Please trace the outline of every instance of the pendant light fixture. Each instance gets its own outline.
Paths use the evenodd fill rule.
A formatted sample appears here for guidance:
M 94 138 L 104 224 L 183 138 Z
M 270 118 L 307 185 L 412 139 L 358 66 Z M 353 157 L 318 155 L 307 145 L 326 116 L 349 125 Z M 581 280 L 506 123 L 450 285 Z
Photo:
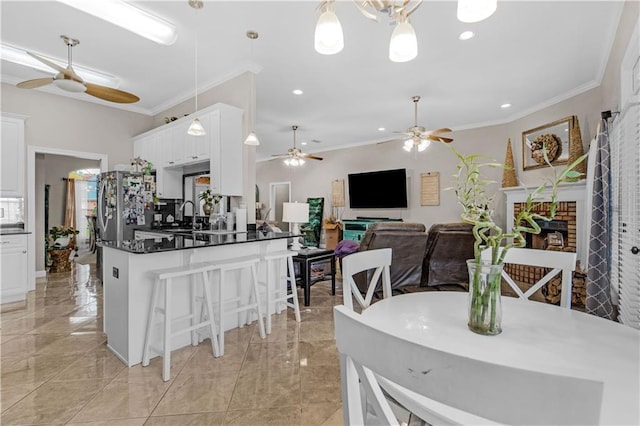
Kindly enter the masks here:
M 194 114 L 196 114 L 198 110 L 198 38 L 197 27 L 196 25 L 195 40 L 195 67 L 194 65 L 195 73 L 195 109 Z M 188 134 L 194 136 L 201 136 L 206 135 L 206 132 L 199 120 L 196 116 L 192 122 L 187 131 Z M 202 1 L 189 1 L 189 5 L 193 8 L 197 10 L 203 8 L 204 5 Z
M 457 17 L 460 22 L 471 23 L 482 21 L 492 15 L 497 10 L 497 0 L 458 0 L 457 9 Z
M 255 132 L 255 130 L 251 130 L 248 135 L 244 142 L 245 145 L 255 146 L 259 146 L 260 144 L 259 140 Z M 251 83 L 250 88 L 251 89 L 250 98 L 253 103 L 253 107 L 248 108 L 250 112 L 254 112 L 254 116 L 255 116 L 255 110 L 257 109 L 257 105 L 255 93 L 255 87 L 256 83 L 254 74 L 254 78 Z M 259 36 L 258 32 L 250 30 L 246 32 L 246 36 L 251 40 L 256 40 Z M 255 117 L 249 118 L 253 118 L 253 121 L 249 121 L 251 125 L 255 128 Z M 253 59 L 253 42 L 251 45 L 251 59 Z
M 417 56 L 418 52 L 417 39 L 415 31 L 409 22 L 405 12 L 403 11 L 399 13 L 398 23 L 392 33 L 389 46 L 389 59 L 394 62 L 407 62 L 412 60 Z
M 343 49 L 344 45 L 343 31 L 339 20 L 333 9 L 333 0 L 325 1 L 325 5 L 321 8 L 324 10 L 320 16 L 317 22 L 315 31 L 314 44 L 315 49 L 319 54 L 330 55 L 338 53 Z

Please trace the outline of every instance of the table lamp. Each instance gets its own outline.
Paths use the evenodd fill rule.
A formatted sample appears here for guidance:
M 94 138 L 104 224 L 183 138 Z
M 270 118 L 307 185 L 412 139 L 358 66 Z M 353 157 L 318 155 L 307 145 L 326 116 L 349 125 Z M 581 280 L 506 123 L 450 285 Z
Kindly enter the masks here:
M 309 203 L 285 202 L 283 205 L 283 222 L 287 222 L 293 224 L 292 234 L 300 235 L 299 224 L 308 222 L 309 218 Z M 300 250 L 301 248 L 298 235 L 293 238 L 292 250 Z

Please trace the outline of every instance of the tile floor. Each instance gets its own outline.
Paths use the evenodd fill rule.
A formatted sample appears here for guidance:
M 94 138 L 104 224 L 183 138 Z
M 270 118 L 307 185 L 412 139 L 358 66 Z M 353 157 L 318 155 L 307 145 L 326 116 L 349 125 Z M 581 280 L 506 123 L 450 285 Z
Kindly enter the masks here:
M 102 288 L 95 276 L 95 265 L 77 263 L 71 273 L 50 274 L 47 279 L 38 279 L 36 291 L 29 293 L 26 303 L 3 305 L 0 316 L 1 392 L 1 425 L 7 425 L 270 425 L 342 425 L 340 393 L 339 363 L 334 339 L 332 306 L 342 303 L 342 293 L 331 296 L 330 281 L 317 283 L 312 288 L 312 307 L 301 307 L 302 322 L 298 324 L 290 313 L 274 316 L 273 332 L 263 341 L 253 326 L 226 332 L 224 357 L 215 359 L 211 356 L 208 341 L 196 347 L 187 347 L 172 353 L 172 379 L 166 383 L 161 380 L 161 359 L 156 357 L 146 369 L 138 365 L 129 369 L 106 348 L 106 338 L 102 331 Z

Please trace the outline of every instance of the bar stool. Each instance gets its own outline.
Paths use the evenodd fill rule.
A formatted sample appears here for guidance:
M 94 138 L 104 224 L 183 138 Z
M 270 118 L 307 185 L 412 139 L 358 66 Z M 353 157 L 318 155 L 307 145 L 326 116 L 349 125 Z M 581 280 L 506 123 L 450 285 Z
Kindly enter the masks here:
M 266 267 L 266 281 L 259 283 L 266 287 L 266 333 L 270 335 L 272 326 L 271 315 L 276 312 L 279 314 L 282 310 L 281 306 L 283 302 L 286 307 L 293 308 L 296 322 L 300 322 L 300 313 L 297 295 L 296 278 L 292 258 L 298 254 L 296 251 L 285 250 L 264 255 L 262 259 L 265 263 Z M 275 280 L 273 280 L 274 273 L 270 270 L 275 265 Z M 290 298 L 293 302 L 288 302 Z
M 211 335 L 212 353 L 217 357 L 222 355 L 217 336 L 216 326 L 214 320 L 211 292 L 209 281 L 208 272 L 212 267 L 211 263 L 205 262 L 151 271 L 155 279 L 148 316 L 145 336 L 142 365 L 149 366 L 151 349 L 157 352 L 163 357 L 163 366 L 162 379 L 167 382 L 170 378 L 170 363 L 172 338 L 183 333 L 191 332 L 191 344 L 195 346 L 198 342 L 197 330 L 204 327 L 208 328 Z M 172 291 L 174 286 L 178 284 L 185 285 L 172 279 L 189 276 L 190 296 L 190 309 L 188 314 L 178 317 L 172 318 L 173 303 Z M 163 349 L 151 348 L 151 335 L 154 324 L 156 312 L 163 315 Z M 196 308 L 195 285 L 197 275 L 201 275 L 203 288 L 203 308 L 209 313 L 205 319 Z M 171 322 L 190 320 L 190 326 L 172 331 Z M 164 306 L 157 306 L 159 293 L 164 289 Z M 195 319 L 199 317 L 199 321 L 195 324 Z
M 209 264 L 209 270 L 213 272 L 219 271 L 218 324 L 220 331 L 218 340 L 220 351 L 220 355 L 224 355 L 224 319 L 225 315 L 236 313 L 238 314 L 238 323 L 239 327 L 243 327 L 247 322 L 247 314 L 251 311 L 255 311 L 257 316 L 259 333 L 261 338 L 266 338 L 261 305 L 258 290 L 257 267 L 260 261 L 259 256 L 247 256 L 223 261 L 218 261 Z M 228 280 L 227 273 L 235 271 L 241 272 L 244 270 L 250 272 L 250 283 L 251 287 L 249 297 L 245 295 L 242 282 L 236 283 L 238 292 L 238 296 L 234 298 L 225 300 L 225 292 L 232 284 Z M 236 303 L 236 307 L 228 307 L 232 303 Z

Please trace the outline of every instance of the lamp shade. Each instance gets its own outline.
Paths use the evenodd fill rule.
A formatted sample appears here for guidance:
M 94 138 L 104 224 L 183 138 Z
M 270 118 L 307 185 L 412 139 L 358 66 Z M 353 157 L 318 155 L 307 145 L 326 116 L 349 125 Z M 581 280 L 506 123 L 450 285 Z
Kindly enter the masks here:
M 417 56 L 418 52 L 417 39 L 416 34 L 411 24 L 405 20 L 397 24 L 392 34 L 389 46 L 389 59 L 394 62 L 407 62 L 412 60 Z
M 283 203 L 283 221 L 290 223 L 304 223 L 308 222 L 309 218 L 309 203 L 292 203 Z
M 457 17 L 459 21 L 467 23 L 479 22 L 491 16 L 497 10 L 497 0 L 458 0 L 457 11 Z
M 195 118 L 188 129 L 187 133 L 190 135 L 197 136 L 201 136 L 206 135 L 206 132 L 199 120 L 198 118 Z
M 316 51 L 321 54 L 330 55 L 340 52 L 344 46 L 343 31 L 339 20 L 336 14 L 332 10 L 327 10 L 322 13 L 317 22 L 315 33 L 314 46 Z

